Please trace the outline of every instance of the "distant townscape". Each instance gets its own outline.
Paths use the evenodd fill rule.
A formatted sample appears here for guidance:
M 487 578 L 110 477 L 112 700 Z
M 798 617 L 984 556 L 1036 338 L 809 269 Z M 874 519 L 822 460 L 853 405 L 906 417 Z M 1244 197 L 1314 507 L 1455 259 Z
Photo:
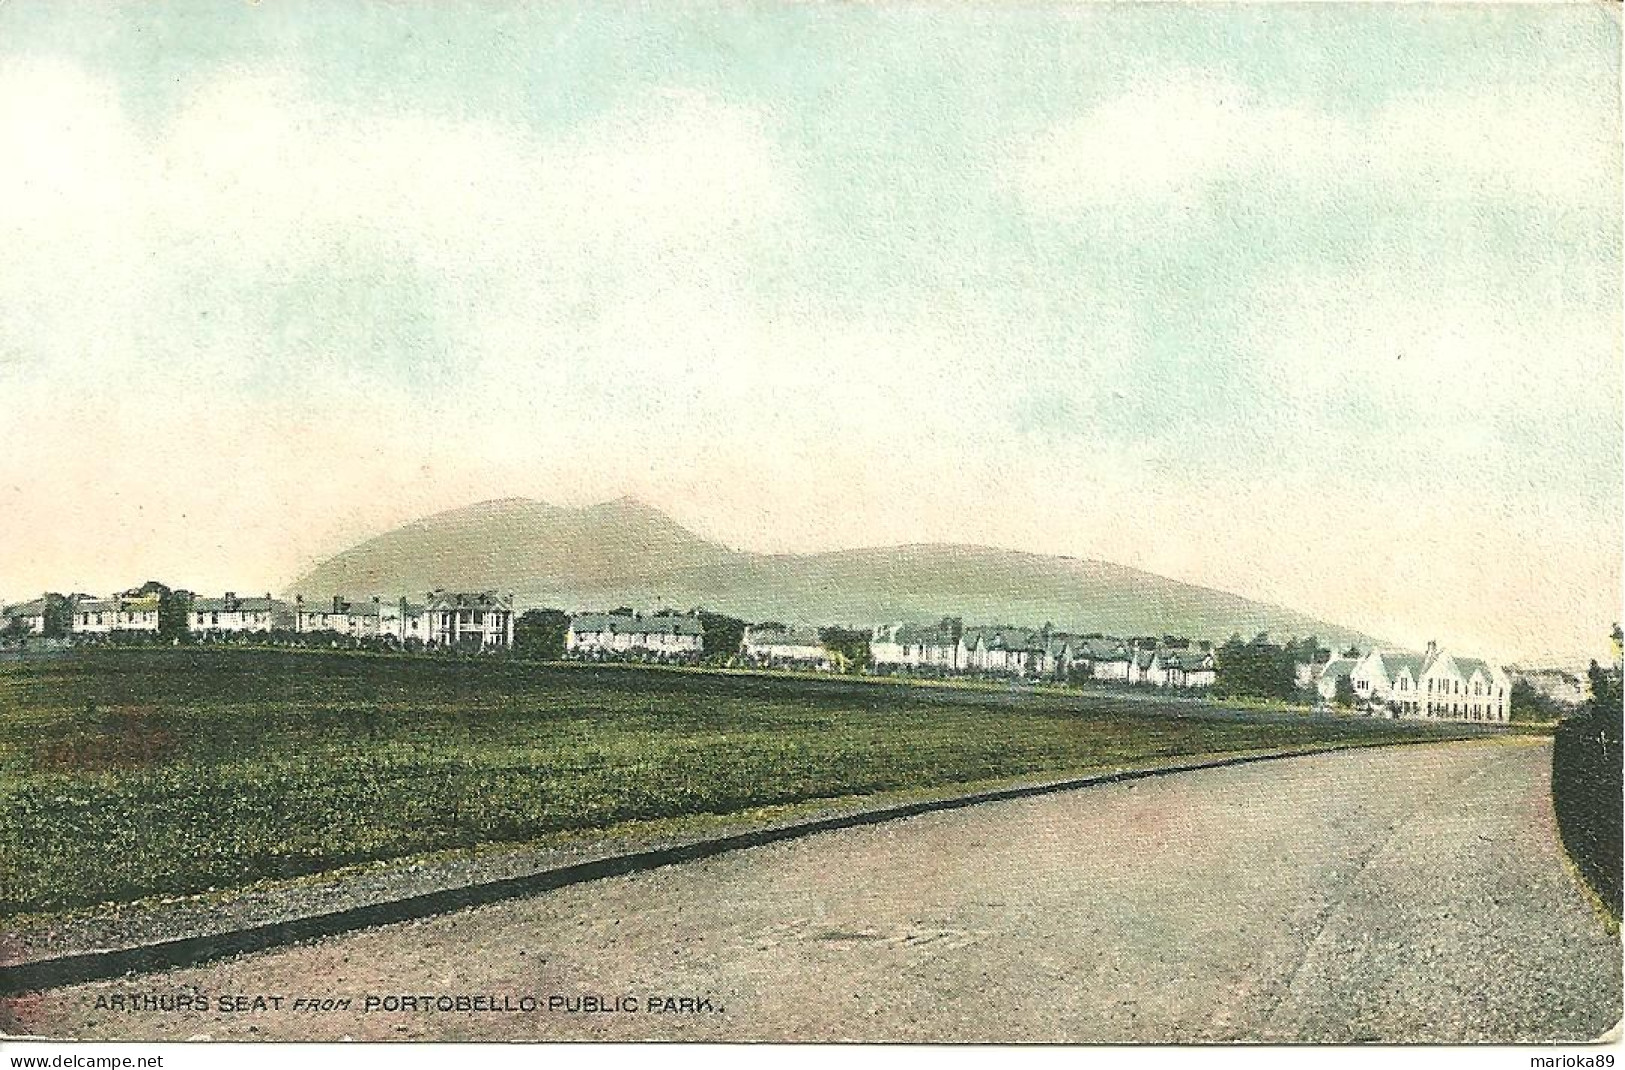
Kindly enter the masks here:
M 1129 687 L 1293 700 L 1393 718 L 1506 723 L 1511 717 L 1514 680 L 1501 666 L 1429 645 L 1424 653 L 1387 649 L 1331 651 L 1312 638 L 1277 644 L 1263 636 L 1221 644 L 1171 635 L 1127 637 L 1008 626 L 966 626 L 956 617 L 928 625 L 900 622 L 857 628 L 742 621 L 721 614 L 663 610 L 643 615 L 626 606 L 607 613 L 516 612 L 512 594 L 434 590 L 418 598 L 310 601 L 262 596 L 200 596 L 151 583 L 110 597 L 54 593 L 0 610 L 0 635 L 13 649 L 57 649 L 94 643 L 264 642 L 274 644 L 392 649 L 410 652 L 517 653 L 548 658 L 686 664 L 706 662 L 736 667 L 937 677 L 972 677 Z M 1569 697 L 1553 685 L 1541 696 L 1560 703 Z

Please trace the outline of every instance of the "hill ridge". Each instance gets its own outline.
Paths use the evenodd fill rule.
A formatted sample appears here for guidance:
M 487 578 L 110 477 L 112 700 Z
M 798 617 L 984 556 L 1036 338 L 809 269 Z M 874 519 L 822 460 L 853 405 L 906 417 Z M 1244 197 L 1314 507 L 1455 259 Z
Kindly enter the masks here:
M 363 540 L 309 569 L 286 588 L 287 595 L 358 597 L 438 588 L 512 591 L 520 607 L 551 606 L 573 612 L 615 606 L 705 608 L 750 619 L 793 619 L 809 623 L 855 625 L 961 617 L 968 624 L 993 622 L 1120 634 L 1176 634 L 1221 640 L 1231 634 L 1318 635 L 1325 642 L 1371 644 L 1371 637 L 1295 610 L 1110 561 L 969 543 L 925 542 L 844 548 L 810 553 L 760 553 L 736 549 L 695 533 L 658 508 L 631 494 L 589 505 L 566 507 L 526 498 L 493 499 L 435 513 Z

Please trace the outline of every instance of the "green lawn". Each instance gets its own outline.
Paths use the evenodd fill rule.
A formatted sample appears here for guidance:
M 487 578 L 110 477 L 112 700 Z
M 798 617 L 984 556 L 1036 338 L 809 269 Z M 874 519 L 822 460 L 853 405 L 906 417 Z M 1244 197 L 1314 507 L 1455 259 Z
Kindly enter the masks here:
M 690 815 L 723 814 L 821 799 L 1045 776 L 1164 761 L 1177 756 L 1441 735 L 1434 726 L 1232 714 L 1190 706 L 1045 692 L 935 688 L 876 682 L 247 649 L 87 650 L 62 660 L 0 665 L 0 916 L 224 888 L 382 859 Z

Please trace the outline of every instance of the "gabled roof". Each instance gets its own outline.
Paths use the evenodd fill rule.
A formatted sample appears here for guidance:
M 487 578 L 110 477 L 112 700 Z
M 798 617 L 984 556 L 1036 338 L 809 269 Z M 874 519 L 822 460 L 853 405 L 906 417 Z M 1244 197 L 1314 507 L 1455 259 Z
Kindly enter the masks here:
M 151 612 L 160 609 L 160 600 L 157 595 L 135 597 L 116 596 L 105 599 L 83 599 L 75 607 L 76 612 Z
M 747 644 L 754 645 L 804 646 L 822 646 L 822 641 L 816 629 L 808 626 L 783 625 L 776 627 L 751 626 L 746 629 L 744 640 Z
M 1079 649 L 1079 656 L 1095 661 L 1130 661 L 1130 652 L 1128 647 L 1117 641 L 1102 639 L 1084 641 Z
M 899 644 L 912 645 L 952 646 L 956 643 L 951 631 L 938 625 L 922 625 L 904 624 L 894 629 L 892 641 Z
M 659 634 L 702 636 L 704 631 L 698 618 L 680 615 L 658 615 L 643 617 L 609 614 L 581 614 L 570 618 L 570 630 L 577 633 L 601 633 L 636 635 Z
M 1365 658 L 1374 658 L 1379 662 L 1384 676 L 1390 680 L 1396 679 L 1403 669 L 1414 679 L 1420 678 L 1428 664 L 1428 659 L 1426 655 L 1397 650 L 1374 650 Z
M 1335 657 L 1328 661 L 1316 678 L 1318 680 L 1335 679 L 1339 677 L 1349 676 L 1358 663 L 1357 659 L 1342 657 Z
M 436 590 L 427 595 L 429 609 L 437 611 L 452 609 L 512 610 L 512 599 L 495 591 L 471 592 L 449 592 Z
M 47 610 L 47 599 L 41 598 L 28 602 L 7 606 L 0 610 L 0 618 L 9 619 L 15 617 L 26 617 L 43 616 Z
M 192 600 L 192 612 L 273 612 L 280 608 L 286 608 L 288 604 L 278 600 L 263 597 L 233 599 L 219 598 L 199 598 Z
M 337 609 L 332 601 L 302 605 L 299 610 L 307 615 L 359 617 L 376 617 L 381 604 L 369 600 L 364 602 L 339 601 Z

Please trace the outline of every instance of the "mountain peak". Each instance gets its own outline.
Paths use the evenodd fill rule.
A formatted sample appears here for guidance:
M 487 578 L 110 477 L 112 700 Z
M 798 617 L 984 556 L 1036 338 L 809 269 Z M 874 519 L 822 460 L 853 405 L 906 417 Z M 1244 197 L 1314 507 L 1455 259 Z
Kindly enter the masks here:
M 661 510 L 631 494 L 581 507 L 562 507 L 524 498 L 504 498 L 474 503 L 374 537 L 322 563 L 293 584 L 289 591 L 316 597 L 385 595 L 436 588 L 514 591 L 520 604 L 579 611 L 610 606 L 700 606 L 749 619 L 792 619 L 852 625 L 958 616 L 980 623 L 999 621 L 1031 627 L 1050 620 L 1065 629 L 1126 635 L 1171 633 L 1220 640 L 1230 634 L 1318 635 L 1331 641 L 1367 643 L 1359 634 L 1281 607 L 1103 562 L 978 546 L 922 544 L 799 554 L 761 554 L 734 550 L 693 533 Z

